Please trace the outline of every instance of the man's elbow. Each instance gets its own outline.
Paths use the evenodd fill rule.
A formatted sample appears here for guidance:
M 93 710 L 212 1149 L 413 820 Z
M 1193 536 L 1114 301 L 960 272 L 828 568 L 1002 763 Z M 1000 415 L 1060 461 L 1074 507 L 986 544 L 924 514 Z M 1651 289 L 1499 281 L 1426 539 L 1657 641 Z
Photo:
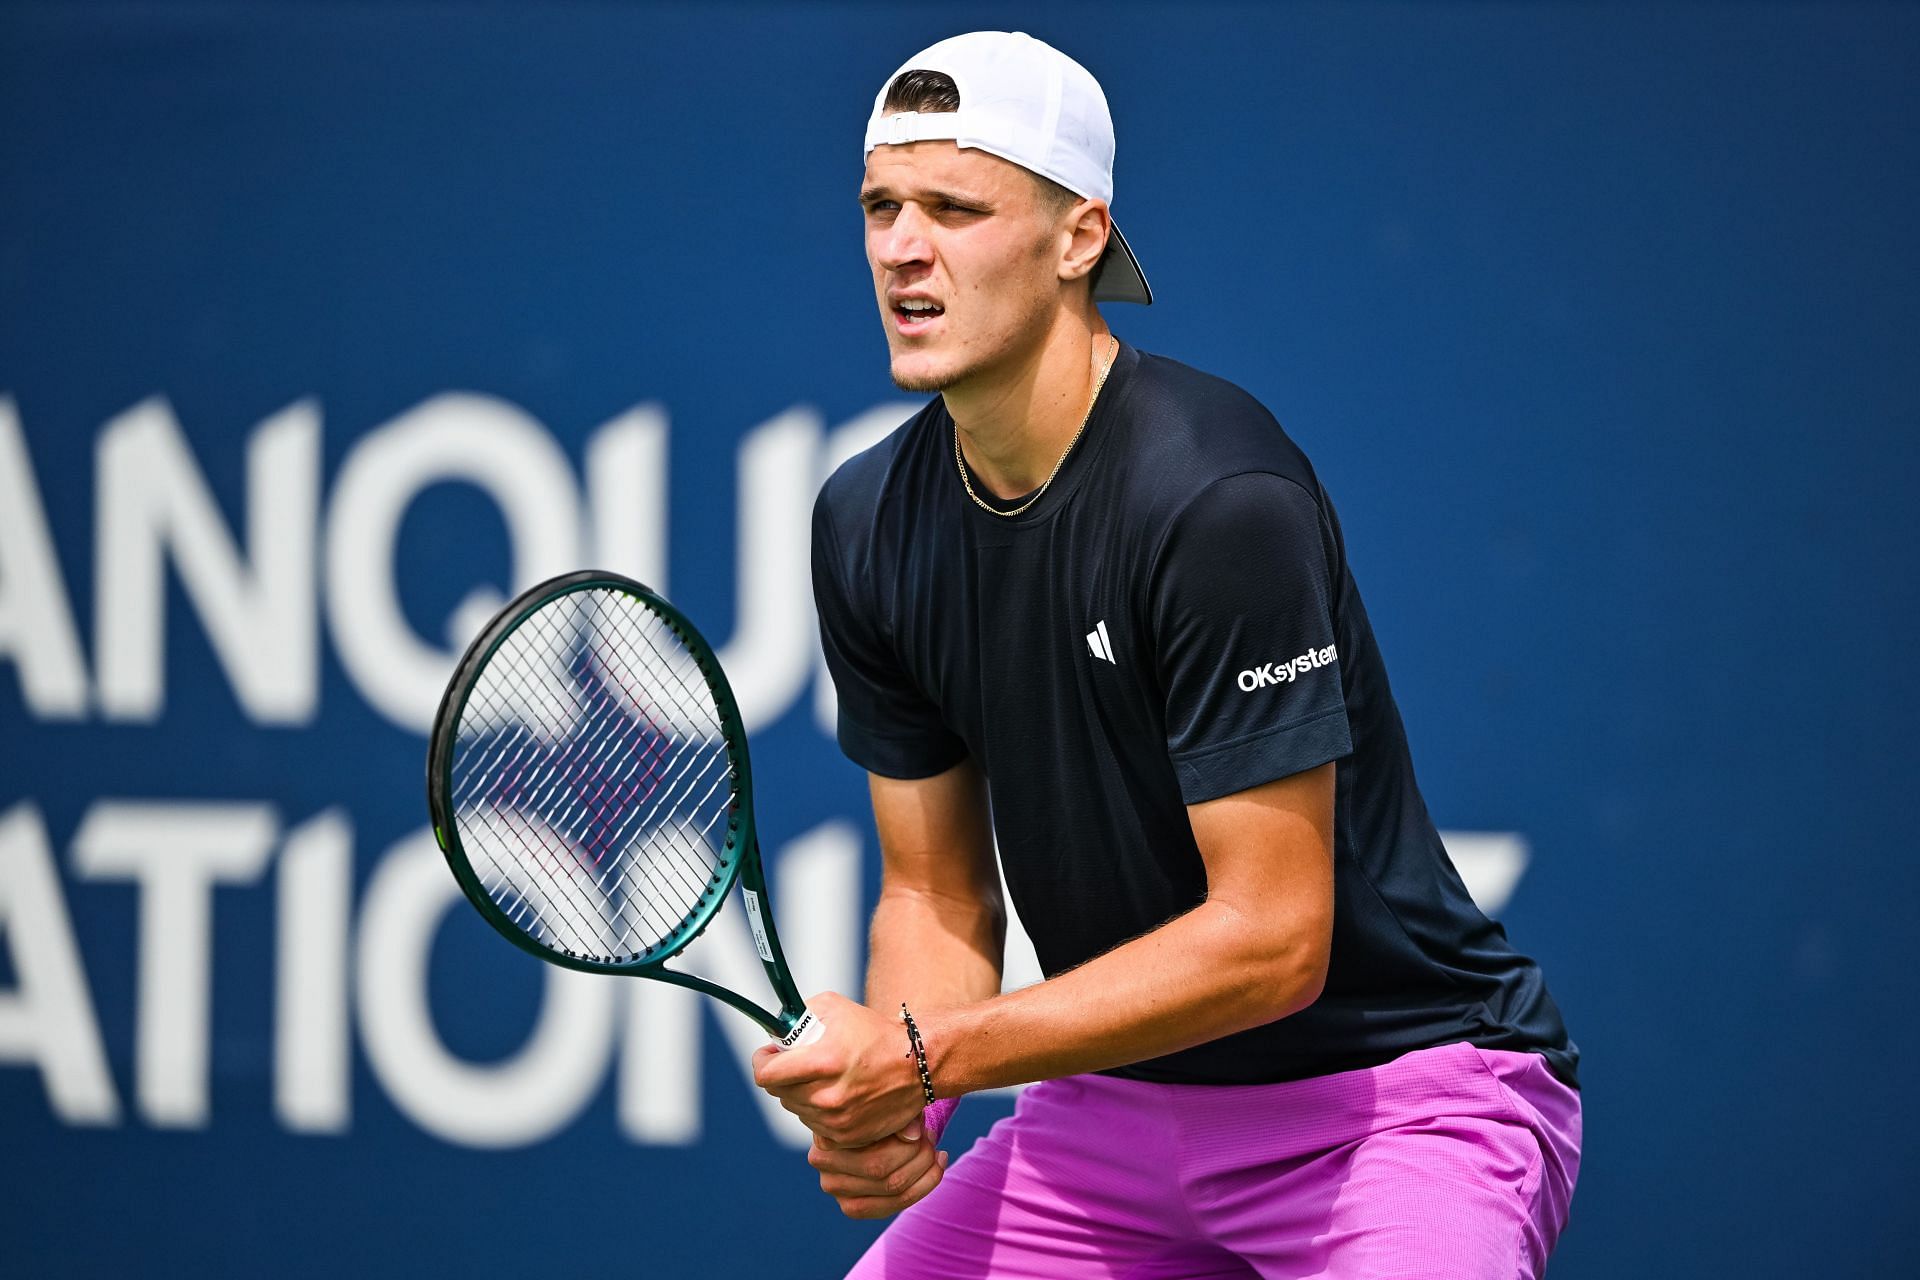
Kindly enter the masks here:
M 1261 1023 L 1276 1021 L 1304 1010 L 1318 1000 L 1326 986 L 1331 954 L 1331 919 L 1314 918 L 1295 920 L 1290 927 L 1270 941 L 1266 956 L 1258 1011 Z
M 1232 941 L 1217 961 L 1232 973 L 1225 987 L 1234 1013 L 1231 1019 L 1242 1030 L 1274 1022 L 1307 1008 L 1319 998 L 1326 985 L 1331 947 L 1331 912 L 1309 911 L 1281 919 L 1254 915 L 1215 899 L 1208 907 L 1226 912 Z
M 1312 954 L 1296 964 L 1292 999 L 1289 1006 L 1280 1016 L 1284 1017 L 1301 1011 L 1315 1003 L 1324 992 L 1329 970 L 1330 946 L 1322 945 L 1313 949 Z
M 1329 930 L 1326 935 L 1295 939 L 1281 960 L 1281 971 L 1276 987 L 1276 1000 L 1282 1007 L 1273 1015 L 1275 1020 L 1300 1012 L 1318 1000 L 1325 989 L 1329 968 L 1331 939 Z

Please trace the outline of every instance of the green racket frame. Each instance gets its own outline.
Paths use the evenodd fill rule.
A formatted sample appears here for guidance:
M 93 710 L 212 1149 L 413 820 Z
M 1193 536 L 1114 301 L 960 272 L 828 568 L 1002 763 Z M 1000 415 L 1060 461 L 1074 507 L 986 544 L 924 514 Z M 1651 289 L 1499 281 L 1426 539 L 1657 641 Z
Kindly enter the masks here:
M 485 919 L 511 943 L 549 963 L 584 972 L 636 976 L 669 982 L 707 994 L 746 1014 L 784 1045 L 795 1044 L 807 1028 L 808 1012 L 789 971 L 777 935 L 758 848 L 746 730 L 726 676 L 712 648 L 689 619 L 662 596 L 632 579 L 608 571 L 580 570 L 535 584 L 502 608 L 469 646 L 448 684 L 433 723 L 427 765 L 427 796 L 435 837 L 460 887 Z M 675 930 L 648 951 L 624 960 L 605 961 L 545 946 L 514 922 L 489 895 L 463 849 L 451 804 L 453 749 L 458 724 L 482 670 L 509 635 L 555 599 L 587 590 L 609 590 L 632 596 L 663 620 L 687 648 L 707 682 L 721 721 L 725 748 L 736 782 L 729 807 L 726 835 L 713 876 L 695 904 Z M 664 963 L 699 936 L 737 883 L 759 901 L 758 910 L 750 910 L 767 950 L 760 957 L 781 1006 L 772 1013 L 737 993 L 698 976 L 667 968 Z

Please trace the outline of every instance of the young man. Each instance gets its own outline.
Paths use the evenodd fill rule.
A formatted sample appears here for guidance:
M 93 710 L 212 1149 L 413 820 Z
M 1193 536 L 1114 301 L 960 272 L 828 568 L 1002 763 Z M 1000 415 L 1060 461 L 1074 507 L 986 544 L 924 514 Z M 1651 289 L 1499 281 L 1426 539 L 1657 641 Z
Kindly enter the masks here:
M 1026 35 L 974 32 L 924 50 L 883 86 L 866 137 L 866 245 L 897 384 L 939 394 L 922 412 L 831 477 L 815 509 L 814 582 L 846 754 L 868 770 L 884 865 L 865 1006 L 828 992 L 811 1002 L 827 1028 L 818 1044 L 755 1059 L 758 1081 L 811 1127 L 821 1186 L 856 1218 L 903 1213 L 854 1271 L 860 1277 L 1510 1276 L 1539 1274 L 1566 1216 L 1578 1162 L 1577 1056 L 1538 972 L 1471 903 L 1430 822 L 1333 509 L 1306 459 L 1263 408 L 1234 386 L 1116 341 L 1096 304 L 1152 299 L 1132 253 L 1111 222 L 1113 132 L 1102 90 L 1080 65 Z M 931 1099 L 1032 1080 L 1014 1112 L 948 1171 Z M 999 995 L 1004 916 L 994 864 L 996 836 L 1007 882 L 1049 979 Z

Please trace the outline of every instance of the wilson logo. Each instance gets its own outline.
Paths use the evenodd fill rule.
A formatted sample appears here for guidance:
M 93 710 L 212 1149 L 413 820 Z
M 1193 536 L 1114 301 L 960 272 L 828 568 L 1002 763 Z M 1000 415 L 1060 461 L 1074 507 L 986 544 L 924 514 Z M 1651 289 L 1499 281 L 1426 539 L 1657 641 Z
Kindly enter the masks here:
M 1239 672 L 1237 678 L 1238 687 L 1245 692 L 1252 692 L 1261 688 L 1290 683 L 1310 670 L 1328 666 L 1337 660 L 1337 646 L 1328 646 L 1320 649 L 1311 650 L 1283 662 L 1273 662 Z
M 824 1031 L 824 1027 L 810 1010 L 805 1010 L 792 1028 L 779 1039 L 781 1049 L 787 1050 L 820 1038 Z

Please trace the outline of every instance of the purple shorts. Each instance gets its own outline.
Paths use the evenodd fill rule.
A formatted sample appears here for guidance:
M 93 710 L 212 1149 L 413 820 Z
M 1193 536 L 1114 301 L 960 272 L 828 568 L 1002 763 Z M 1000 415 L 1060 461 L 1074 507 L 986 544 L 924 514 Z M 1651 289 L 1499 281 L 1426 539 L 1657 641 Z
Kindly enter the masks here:
M 859 1280 L 1079 1280 L 1172 1280 L 1419 1277 L 1539 1277 L 1566 1218 L 1578 1168 L 1581 1127 L 1580 1095 L 1553 1077 L 1539 1056 L 1456 1044 L 1414 1052 L 1379 1067 L 1263 1087 L 1167 1085 L 1088 1075 L 1043 1082 L 1024 1091 L 1014 1112 L 952 1164 L 938 1189 L 898 1217 L 849 1274 Z

